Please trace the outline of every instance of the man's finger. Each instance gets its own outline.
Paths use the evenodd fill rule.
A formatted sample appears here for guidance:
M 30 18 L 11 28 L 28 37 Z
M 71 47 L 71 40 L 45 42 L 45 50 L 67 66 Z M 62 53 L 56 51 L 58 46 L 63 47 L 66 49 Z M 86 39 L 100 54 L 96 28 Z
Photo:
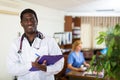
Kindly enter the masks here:
M 47 61 L 45 59 L 43 62 L 43 65 L 46 65 L 47 63 Z
M 37 62 L 38 62 L 40 57 L 36 57 L 38 58 L 34 61 Z

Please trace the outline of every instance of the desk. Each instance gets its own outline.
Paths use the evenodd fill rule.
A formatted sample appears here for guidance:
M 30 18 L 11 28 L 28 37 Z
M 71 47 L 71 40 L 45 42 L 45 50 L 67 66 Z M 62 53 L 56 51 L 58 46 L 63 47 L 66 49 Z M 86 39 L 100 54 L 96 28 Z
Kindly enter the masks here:
M 68 73 L 67 74 L 68 78 L 69 76 L 69 80 L 105 80 L 103 78 L 99 78 L 97 79 L 96 77 L 84 76 L 83 75 L 84 72 L 80 72 L 72 71 Z

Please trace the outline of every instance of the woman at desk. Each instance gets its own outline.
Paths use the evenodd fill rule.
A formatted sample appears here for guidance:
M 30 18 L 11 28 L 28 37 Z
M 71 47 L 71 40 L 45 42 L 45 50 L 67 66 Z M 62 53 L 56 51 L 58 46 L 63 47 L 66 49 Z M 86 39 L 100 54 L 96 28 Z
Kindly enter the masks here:
M 81 68 L 81 65 L 85 65 L 86 67 L 90 67 L 90 66 L 87 62 L 86 64 L 82 51 L 81 53 L 82 43 L 80 40 L 76 40 L 73 44 L 72 46 L 72 50 L 70 54 L 68 55 L 68 59 L 67 66 L 66 73 L 70 72 L 71 70 L 74 71 L 83 71 L 86 69 Z

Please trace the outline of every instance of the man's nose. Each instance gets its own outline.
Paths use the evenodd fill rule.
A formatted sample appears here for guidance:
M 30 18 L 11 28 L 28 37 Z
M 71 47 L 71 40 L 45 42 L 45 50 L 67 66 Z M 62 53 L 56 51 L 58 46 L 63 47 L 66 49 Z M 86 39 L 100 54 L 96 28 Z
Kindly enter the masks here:
M 32 25 L 33 24 L 31 20 L 28 20 L 28 25 Z

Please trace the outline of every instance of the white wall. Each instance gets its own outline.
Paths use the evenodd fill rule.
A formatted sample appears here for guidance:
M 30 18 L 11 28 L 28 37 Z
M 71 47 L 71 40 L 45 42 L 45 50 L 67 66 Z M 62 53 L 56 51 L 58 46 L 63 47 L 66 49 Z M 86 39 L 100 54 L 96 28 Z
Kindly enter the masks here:
M 22 26 L 21 28 L 19 21 L 20 23 L 19 15 L 15 15 L 3 14 L 0 13 L 0 38 L 1 36 L 0 41 L 0 80 L 12 80 L 11 76 L 7 73 L 6 64 L 6 57 L 8 53 L 9 47 L 11 43 L 11 42 L 14 38 L 18 36 L 17 32 L 23 32 Z M 64 30 L 64 14 L 66 14 L 62 11 L 60 11 L 52 9 L 46 7 L 38 6 L 30 4 L 24 2 L 23 6 L 19 9 L 18 10 L 17 8 L 17 12 L 21 12 L 24 9 L 28 7 L 26 6 L 31 6 L 28 8 L 30 8 L 34 9 L 37 13 L 39 22 L 38 29 L 39 31 L 43 32 L 48 35 L 52 37 L 53 37 L 53 33 L 56 32 L 63 32 Z M 15 10 L 16 10 L 16 9 L 12 9 Z
M 8 15 L 0 14 L 0 29 L 1 27 L 0 32 L 0 38 L 1 36 L 0 41 L 0 56 L 1 54 L 0 59 L 0 80 L 12 80 L 8 78 L 11 77 L 7 74 L 6 65 L 6 58 L 9 48 L 9 46 L 13 38 L 17 37 L 17 33 L 20 29 L 19 23 L 18 16 L 12 16 Z

